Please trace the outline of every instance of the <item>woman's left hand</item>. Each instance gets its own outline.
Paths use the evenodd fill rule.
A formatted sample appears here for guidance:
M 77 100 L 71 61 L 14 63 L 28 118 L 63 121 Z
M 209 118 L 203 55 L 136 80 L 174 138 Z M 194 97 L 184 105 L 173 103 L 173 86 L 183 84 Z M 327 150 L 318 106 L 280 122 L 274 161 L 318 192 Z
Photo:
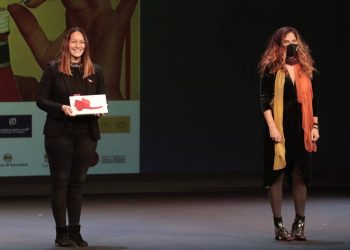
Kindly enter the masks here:
M 315 128 L 314 127 L 311 131 L 311 140 L 314 142 L 318 141 L 319 137 L 320 137 L 319 134 L 319 130 Z

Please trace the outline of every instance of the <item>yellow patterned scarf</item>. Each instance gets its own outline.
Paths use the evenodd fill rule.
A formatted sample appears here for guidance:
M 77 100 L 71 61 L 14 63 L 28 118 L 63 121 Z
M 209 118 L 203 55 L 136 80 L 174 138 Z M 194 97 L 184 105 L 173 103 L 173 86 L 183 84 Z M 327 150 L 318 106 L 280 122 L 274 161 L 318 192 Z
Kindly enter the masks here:
M 278 70 L 276 76 L 274 87 L 274 94 L 273 107 L 274 122 L 277 128 L 281 135 L 281 142 L 277 143 L 274 144 L 275 153 L 274 158 L 273 170 L 279 170 L 285 168 L 286 164 L 285 153 L 285 141 L 283 129 L 283 98 L 284 92 L 285 74 L 282 70 Z

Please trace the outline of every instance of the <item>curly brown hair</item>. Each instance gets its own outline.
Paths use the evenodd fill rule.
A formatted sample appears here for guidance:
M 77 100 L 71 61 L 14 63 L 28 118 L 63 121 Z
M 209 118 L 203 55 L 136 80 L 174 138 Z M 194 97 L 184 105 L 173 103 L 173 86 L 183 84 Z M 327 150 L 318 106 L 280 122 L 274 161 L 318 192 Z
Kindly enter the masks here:
M 310 55 L 310 51 L 308 46 L 301 37 L 300 33 L 296 29 L 292 27 L 281 27 L 274 32 L 269 41 L 267 48 L 263 54 L 258 66 L 261 77 L 267 69 L 269 73 L 275 74 L 279 69 L 283 70 L 287 73 L 285 66 L 286 48 L 283 44 L 285 37 L 291 32 L 294 34 L 297 40 L 298 48 L 297 52 L 298 60 L 300 64 L 302 71 L 308 75 L 311 79 L 313 76 L 313 72 L 317 70 L 314 67 L 314 61 Z

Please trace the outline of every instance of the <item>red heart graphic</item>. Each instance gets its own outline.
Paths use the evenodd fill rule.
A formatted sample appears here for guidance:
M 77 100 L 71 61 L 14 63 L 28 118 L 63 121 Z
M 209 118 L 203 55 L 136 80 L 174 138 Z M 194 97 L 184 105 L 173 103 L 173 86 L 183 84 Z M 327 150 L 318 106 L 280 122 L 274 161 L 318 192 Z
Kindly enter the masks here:
M 80 111 L 84 109 L 98 109 L 102 107 L 103 106 L 91 107 L 90 105 L 90 101 L 84 98 L 80 99 L 82 100 L 75 100 L 75 104 L 74 105 L 78 111 Z

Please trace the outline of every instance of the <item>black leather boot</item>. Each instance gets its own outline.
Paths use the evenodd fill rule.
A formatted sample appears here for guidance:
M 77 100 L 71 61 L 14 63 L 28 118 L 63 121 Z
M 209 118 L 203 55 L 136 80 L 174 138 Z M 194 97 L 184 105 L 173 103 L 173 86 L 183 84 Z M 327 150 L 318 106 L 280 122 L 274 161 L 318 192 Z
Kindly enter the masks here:
M 74 245 L 74 244 L 70 238 L 69 239 L 68 231 L 66 226 L 56 226 L 56 234 L 55 245 L 61 247 L 69 247 Z
M 275 240 L 286 241 L 290 241 L 294 239 L 288 231 L 283 224 L 282 218 L 280 217 L 274 217 L 275 233 Z
M 82 237 L 80 231 L 81 226 L 79 225 L 69 225 L 68 228 L 69 236 L 72 241 L 79 247 L 84 247 L 88 246 L 88 242 L 85 241 Z
M 302 216 L 296 215 L 295 219 L 292 225 L 291 235 L 293 236 L 295 240 L 304 241 L 306 240 L 306 237 L 304 236 L 305 220 L 305 216 Z

